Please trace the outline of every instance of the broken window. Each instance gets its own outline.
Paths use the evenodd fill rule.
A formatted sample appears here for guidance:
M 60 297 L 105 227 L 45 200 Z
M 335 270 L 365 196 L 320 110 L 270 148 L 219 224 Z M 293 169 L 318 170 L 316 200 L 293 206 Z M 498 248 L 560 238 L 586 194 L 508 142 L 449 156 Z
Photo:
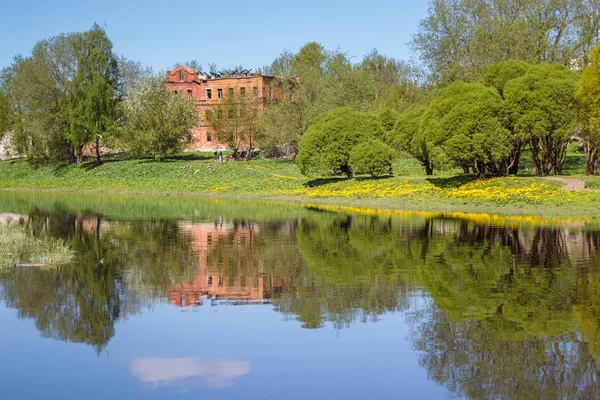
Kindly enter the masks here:
M 253 95 L 254 97 L 258 97 L 258 88 L 259 87 L 255 86 L 253 88 Z
M 245 87 L 240 87 L 239 92 L 240 90 L 240 95 L 241 97 L 245 97 Z
M 211 89 L 206 89 L 206 99 L 209 100 L 212 98 L 212 93 Z
M 188 99 L 192 99 L 192 90 L 187 90 L 187 97 Z
M 207 131 L 206 136 L 206 138 L 207 142 L 211 142 L 212 140 L 212 135 L 210 131 Z M 209 243 L 212 243 L 212 237 L 211 240 Z
M 183 81 L 185 76 L 184 74 L 184 70 L 180 70 L 179 76 L 179 80 L 182 81 Z
M 218 88 L 217 91 L 217 98 L 220 99 L 222 98 L 223 94 L 223 92 L 221 88 Z

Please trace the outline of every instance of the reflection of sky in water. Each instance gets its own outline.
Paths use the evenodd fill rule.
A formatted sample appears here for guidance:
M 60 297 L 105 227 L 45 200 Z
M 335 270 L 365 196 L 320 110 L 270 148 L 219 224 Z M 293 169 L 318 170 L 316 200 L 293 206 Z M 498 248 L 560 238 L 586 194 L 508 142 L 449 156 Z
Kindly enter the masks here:
M 201 377 L 204 384 L 209 387 L 224 387 L 232 385 L 235 378 L 249 373 L 250 369 L 250 363 L 246 361 L 238 361 L 222 358 L 198 357 L 189 357 L 185 358 L 133 358 L 130 363 L 130 368 L 133 375 L 142 382 L 156 385 L 173 383 L 188 378 Z

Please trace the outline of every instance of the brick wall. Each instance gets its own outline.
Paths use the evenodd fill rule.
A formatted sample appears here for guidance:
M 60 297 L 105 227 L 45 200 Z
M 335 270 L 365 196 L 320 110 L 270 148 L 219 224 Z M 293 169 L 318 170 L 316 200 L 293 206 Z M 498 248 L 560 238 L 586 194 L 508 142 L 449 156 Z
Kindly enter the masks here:
M 211 151 L 225 148 L 227 144 L 217 142 L 214 137 L 208 140 L 209 128 L 206 119 L 206 111 L 214 107 L 227 95 L 229 90 L 233 89 L 235 97 L 241 96 L 241 88 L 245 88 L 245 96 L 256 101 L 257 109 L 262 109 L 264 102 L 270 99 L 278 99 L 282 97 L 282 91 L 278 88 L 270 88 L 270 84 L 274 78 L 251 73 L 247 76 L 218 78 L 210 79 L 185 66 L 180 66 L 166 73 L 166 79 L 168 90 L 175 91 L 183 96 L 191 96 L 196 102 L 200 124 L 193 131 L 194 140 L 190 148 L 194 150 Z M 207 88 L 211 93 L 211 99 L 207 99 Z M 223 97 L 219 99 L 219 89 L 220 89 Z M 183 80 L 181 80 L 181 71 L 183 71 Z M 254 87 L 258 93 L 256 97 Z

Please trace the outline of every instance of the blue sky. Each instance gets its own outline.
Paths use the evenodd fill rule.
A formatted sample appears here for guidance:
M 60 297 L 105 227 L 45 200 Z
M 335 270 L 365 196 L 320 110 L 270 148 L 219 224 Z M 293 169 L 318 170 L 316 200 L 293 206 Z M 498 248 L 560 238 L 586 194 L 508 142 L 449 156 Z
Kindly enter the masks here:
M 308 41 L 317 41 L 329 48 L 339 48 L 346 51 L 357 62 L 374 47 L 384 54 L 406 60 L 413 55 L 407 43 L 417 28 L 420 20 L 427 15 L 428 0 L 390 0 L 376 1 L 308 0 L 292 3 L 283 1 L 257 0 L 200 1 L 186 0 L 164 2 L 148 0 L 79 0 L 45 1 L 31 0 L 26 2 L 12 1 L 3 5 L 0 22 L 0 67 L 8 65 L 16 54 L 28 55 L 36 41 L 61 33 L 87 30 L 95 22 L 105 27 L 116 52 L 150 66 L 156 71 L 167 69 L 180 60 L 198 59 L 205 68 L 213 61 L 221 67 L 240 65 L 253 69 L 268 64 L 285 49 L 296 51 Z

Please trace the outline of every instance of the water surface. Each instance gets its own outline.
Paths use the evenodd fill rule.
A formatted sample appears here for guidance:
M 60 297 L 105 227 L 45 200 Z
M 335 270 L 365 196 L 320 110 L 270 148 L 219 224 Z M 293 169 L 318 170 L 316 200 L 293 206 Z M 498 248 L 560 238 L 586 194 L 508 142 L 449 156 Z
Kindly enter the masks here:
M 288 399 L 421 398 L 517 399 L 599 398 L 600 314 L 600 231 L 588 222 L 490 218 L 485 216 L 420 213 L 367 214 L 344 211 L 331 212 L 290 205 L 177 198 L 162 198 L 0 192 L 0 221 L 23 226 L 28 234 L 40 239 L 62 239 L 74 253 L 72 262 L 49 269 L 18 264 L 0 269 L 0 395 L 2 399 L 110 399 L 284 398 Z

